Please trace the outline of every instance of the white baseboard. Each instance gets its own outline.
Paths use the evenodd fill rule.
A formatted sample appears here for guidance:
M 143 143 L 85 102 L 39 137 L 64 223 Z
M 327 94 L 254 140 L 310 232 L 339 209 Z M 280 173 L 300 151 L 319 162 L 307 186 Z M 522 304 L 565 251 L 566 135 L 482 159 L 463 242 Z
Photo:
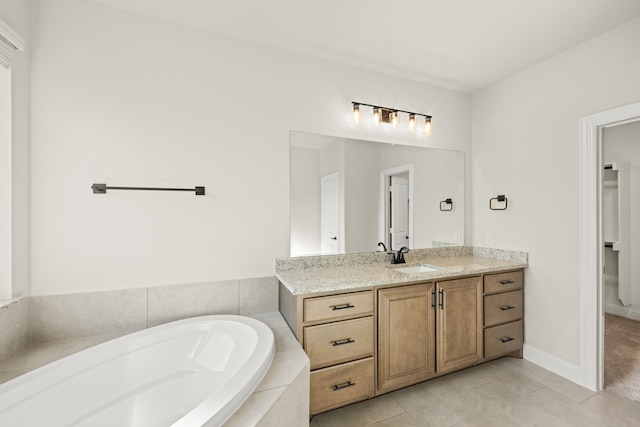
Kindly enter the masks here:
M 640 321 L 640 309 L 632 306 L 623 306 L 612 303 L 604 303 L 604 312 L 635 320 Z
M 540 366 L 575 383 L 582 385 L 581 372 L 580 367 L 534 347 L 524 343 L 523 350 L 523 358 Z

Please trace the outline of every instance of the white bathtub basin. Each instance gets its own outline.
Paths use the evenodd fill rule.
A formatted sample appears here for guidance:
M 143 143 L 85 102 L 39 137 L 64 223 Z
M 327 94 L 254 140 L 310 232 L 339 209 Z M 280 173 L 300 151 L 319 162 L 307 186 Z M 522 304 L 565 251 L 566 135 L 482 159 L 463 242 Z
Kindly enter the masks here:
M 223 424 L 253 391 L 266 373 L 271 363 L 275 349 L 273 333 L 266 325 L 254 319 L 238 316 L 217 315 L 192 318 L 157 326 L 116 339 L 69 356 L 0 385 L 0 425 L 13 427 L 54 426 L 216 426 Z

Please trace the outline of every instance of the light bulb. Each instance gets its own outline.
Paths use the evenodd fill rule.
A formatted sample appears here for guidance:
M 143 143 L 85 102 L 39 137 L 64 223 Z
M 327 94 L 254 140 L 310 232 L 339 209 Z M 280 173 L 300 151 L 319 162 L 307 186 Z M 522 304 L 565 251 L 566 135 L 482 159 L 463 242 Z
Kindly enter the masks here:
M 432 132 L 432 126 L 431 117 L 426 117 L 425 119 L 425 123 L 424 132 L 426 136 L 430 136 Z
M 408 125 L 409 131 L 413 132 L 415 130 L 416 126 L 416 119 L 415 114 L 411 113 L 409 115 L 408 121 Z
M 393 111 L 392 113 L 391 111 L 391 123 L 393 127 L 397 127 L 399 123 L 399 114 L 397 111 Z
M 353 106 L 353 122 L 354 124 L 358 124 L 360 122 L 361 118 L 361 114 L 360 105 L 356 103 L 354 103 Z
M 373 111 L 373 121 L 374 125 L 378 125 L 381 119 L 381 109 L 379 108 L 374 108 Z

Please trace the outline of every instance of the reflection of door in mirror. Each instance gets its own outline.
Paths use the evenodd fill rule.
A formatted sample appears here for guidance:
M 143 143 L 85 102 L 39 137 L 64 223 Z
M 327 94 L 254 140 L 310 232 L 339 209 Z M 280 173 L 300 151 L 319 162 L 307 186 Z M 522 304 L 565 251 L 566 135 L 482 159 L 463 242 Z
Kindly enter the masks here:
M 409 247 L 409 207 L 408 188 L 409 182 L 408 178 L 398 175 L 390 176 L 390 209 L 389 213 L 391 228 L 389 231 L 391 238 L 391 248 L 397 250 L 404 246 Z
M 412 200 L 413 188 L 413 164 L 407 164 L 380 171 L 380 186 L 379 233 L 380 241 L 383 241 L 388 248 L 398 250 L 404 246 L 413 249 L 413 205 Z
M 321 177 L 321 254 L 335 254 L 339 253 L 339 243 L 341 240 L 339 234 L 339 172 L 335 172 Z

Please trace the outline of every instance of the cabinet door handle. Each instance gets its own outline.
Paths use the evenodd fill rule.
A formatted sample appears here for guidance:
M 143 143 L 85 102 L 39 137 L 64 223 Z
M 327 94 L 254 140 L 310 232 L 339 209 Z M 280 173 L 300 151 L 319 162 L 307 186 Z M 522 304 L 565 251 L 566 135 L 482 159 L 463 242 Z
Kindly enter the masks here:
M 349 304 L 351 303 L 345 303 L 347 304 L 343 304 L 331 306 L 331 308 L 333 311 L 346 309 L 354 308 L 356 306 Z
M 346 339 L 332 341 L 332 346 L 338 346 L 353 343 L 356 341 L 350 338 L 348 338 Z
M 436 292 L 435 287 L 432 292 L 432 308 L 436 309 Z
M 512 280 L 501 280 L 499 283 L 503 285 L 513 284 L 516 282 Z
M 445 290 L 441 289 L 439 291 L 439 296 L 440 300 L 439 305 L 442 311 L 444 308 L 444 291 Z
M 500 340 L 503 344 L 504 343 L 515 340 L 515 338 L 511 337 L 508 337 L 504 338 L 500 338 Z
M 499 308 L 501 309 L 499 310 L 505 311 L 510 310 L 516 308 L 513 306 L 504 306 Z
M 350 381 L 346 382 L 348 383 L 344 383 L 339 385 L 334 385 L 332 388 L 333 391 L 336 391 L 350 387 L 355 386 L 356 384 Z

